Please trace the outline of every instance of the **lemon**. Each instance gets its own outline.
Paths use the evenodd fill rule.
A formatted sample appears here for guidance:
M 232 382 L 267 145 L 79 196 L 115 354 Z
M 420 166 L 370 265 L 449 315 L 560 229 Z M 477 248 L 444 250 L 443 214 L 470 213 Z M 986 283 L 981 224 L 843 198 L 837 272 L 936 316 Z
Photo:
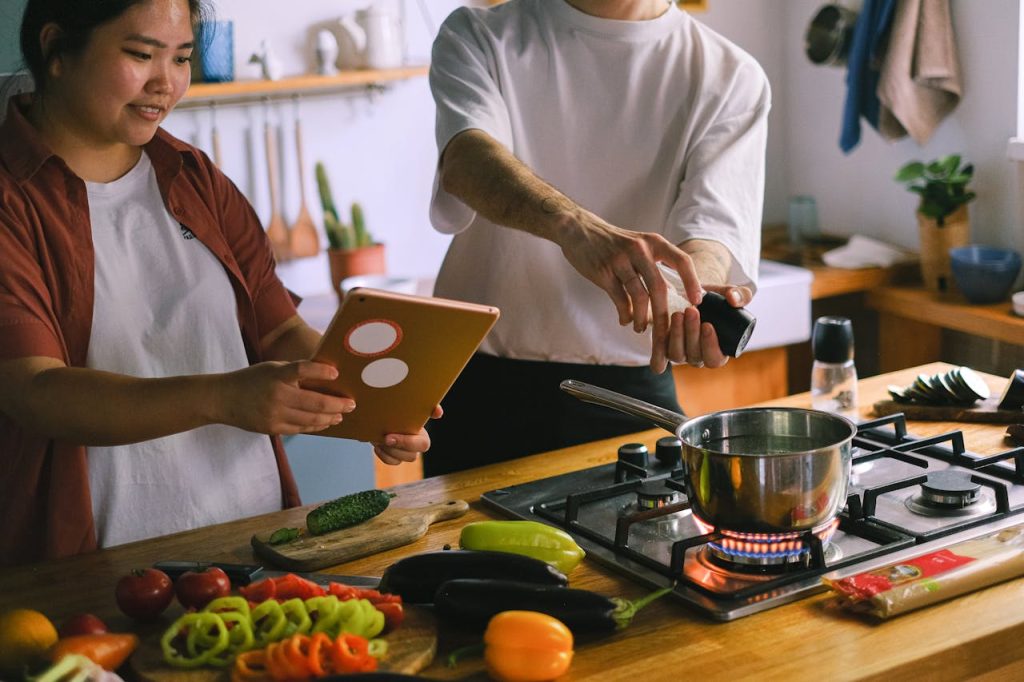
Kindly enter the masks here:
M 0 614 L 0 669 L 10 669 L 17 668 L 43 655 L 58 640 L 58 634 L 52 622 L 40 612 L 28 609 L 16 609 Z

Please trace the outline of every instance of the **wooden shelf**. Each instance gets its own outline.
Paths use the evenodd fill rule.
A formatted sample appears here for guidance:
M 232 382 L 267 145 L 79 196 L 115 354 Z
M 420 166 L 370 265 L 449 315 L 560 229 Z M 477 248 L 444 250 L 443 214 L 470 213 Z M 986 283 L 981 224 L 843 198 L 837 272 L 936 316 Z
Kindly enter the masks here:
M 879 267 L 852 269 L 834 268 L 823 264 L 821 257 L 824 252 L 845 243 L 845 238 L 824 236 L 817 242 L 794 248 L 789 244 L 785 226 L 772 225 L 765 228 L 762 233 L 762 258 L 804 267 L 812 272 L 811 299 L 815 300 L 841 295 L 869 291 L 881 286 L 914 282 L 919 279 L 919 267 L 917 261 L 905 262 L 889 267 Z
M 886 286 L 867 292 L 867 303 L 869 307 L 903 320 L 910 320 L 938 328 L 957 331 L 983 338 L 1024 346 L 1024 318 L 1014 315 L 1009 301 L 985 305 L 971 305 L 958 295 L 942 295 L 916 287 L 896 287 Z M 906 343 L 913 343 L 913 339 L 908 338 Z
M 210 103 L 256 101 L 266 98 L 278 98 L 305 94 L 330 92 L 359 87 L 374 87 L 389 82 L 421 77 L 428 73 L 429 67 L 425 64 L 384 70 L 359 70 L 343 71 L 333 76 L 324 76 L 312 74 L 289 77 L 276 80 L 245 80 L 220 83 L 194 83 L 182 99 L 179 107 L 199 106 Z

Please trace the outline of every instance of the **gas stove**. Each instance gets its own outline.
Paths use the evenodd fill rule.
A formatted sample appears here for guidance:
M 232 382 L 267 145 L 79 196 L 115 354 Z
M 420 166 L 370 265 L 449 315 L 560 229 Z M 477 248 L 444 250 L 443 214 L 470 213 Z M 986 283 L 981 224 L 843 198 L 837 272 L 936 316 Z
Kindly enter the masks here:
M 714 619 L 726 621 L 756 613 L 825 590 L 821 579 L 846 577 L 1024 522 L 1024 447 L 985 457 L 966 450 L 960 430 L 922 439 L 908 434 L 902 413 L 859 424 L 853 443 L 852 468 L 846 506 L 835 519 L 803 533 L 770 534 L 738 533 L 712 527 L 693 514 L 687 501 L 678 440 L 671 436 L 659 440 L 654 454 L 637 442 L 621 445 L 616 462 L 484 493 L 485 504 L 510 516 L 545 522 L 566 529 L 591 558 L 653 589 L 676 583 L 672 595 Z

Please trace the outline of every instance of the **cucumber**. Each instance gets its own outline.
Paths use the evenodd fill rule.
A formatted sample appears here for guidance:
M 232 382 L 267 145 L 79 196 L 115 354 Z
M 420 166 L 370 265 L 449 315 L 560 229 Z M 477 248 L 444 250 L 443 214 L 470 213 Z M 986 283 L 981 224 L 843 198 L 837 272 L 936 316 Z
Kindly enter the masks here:
M 306 519 L 307 529 L 311 535 L 319 535 L 345 528 L 364 522 L 382 513 L 389 505 L 392 494 L 382 490 L 374 489 L 350 494 L 323 504 L 309 512 Z

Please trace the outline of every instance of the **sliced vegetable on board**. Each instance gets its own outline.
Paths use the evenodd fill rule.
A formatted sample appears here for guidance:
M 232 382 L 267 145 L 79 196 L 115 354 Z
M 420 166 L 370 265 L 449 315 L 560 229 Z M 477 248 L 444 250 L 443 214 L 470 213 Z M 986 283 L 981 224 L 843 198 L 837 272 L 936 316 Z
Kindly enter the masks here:
M 306 522 L 309 533 L 313 535 L 319 535 L 356 525 L 377 516 L 387 508 L 394 494 L 381 490 L 375 489 L 350 494 L 320 505 L 307 514 Z
M 547 562 L 566 574 L 572 571 L 585 557 L 585 552 L 568 533 L 561 529 L 537 521 L 521 520 L 501 520 L 499 521 L 484 521 L 469 523 L 463 527 L 460 534 L 460 546 L 464 549 L 515 553 Z

